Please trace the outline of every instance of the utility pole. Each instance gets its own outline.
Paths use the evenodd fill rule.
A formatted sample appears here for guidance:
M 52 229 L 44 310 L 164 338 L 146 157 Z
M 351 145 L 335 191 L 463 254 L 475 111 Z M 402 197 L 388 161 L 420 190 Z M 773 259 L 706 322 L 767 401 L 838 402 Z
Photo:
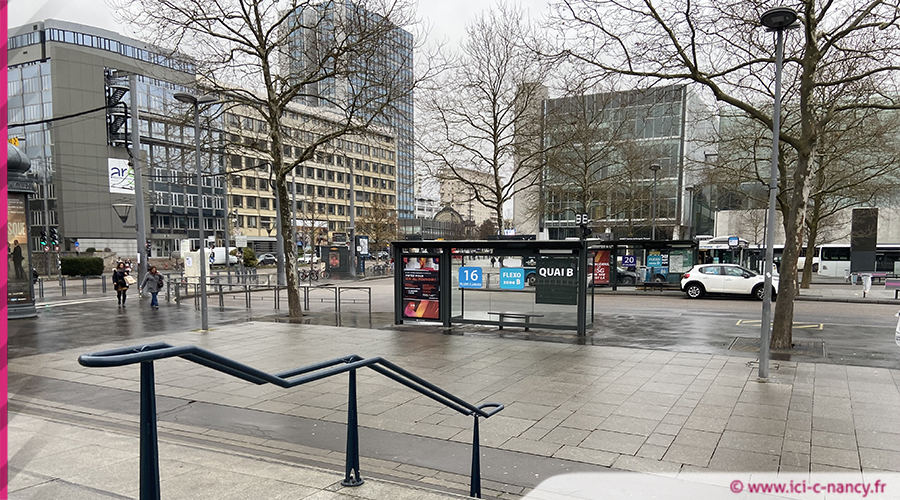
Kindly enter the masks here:
M 350 193 L 350 207 L 349 232 L 350 262 L 350 276 L 356 279 L 357 273 L 355 230 L 355 180 L 353 168 L 351 160 L 348 164 L 350 175 L 349 181 Z
M 133 169 L 135 196 L 135 209 L 137 237 L 138 265 L 138 283 L 141 283 L 147 270 L 146 235 L 144 223 L 144 207 L 141 164 L 140 136 L 137 75 L 132 73 L 129 78 L 132 120 L 132 151 L 131 160 Z M 202 206 L 202 195 L 202 188 L 198 187 L 198 203 Z

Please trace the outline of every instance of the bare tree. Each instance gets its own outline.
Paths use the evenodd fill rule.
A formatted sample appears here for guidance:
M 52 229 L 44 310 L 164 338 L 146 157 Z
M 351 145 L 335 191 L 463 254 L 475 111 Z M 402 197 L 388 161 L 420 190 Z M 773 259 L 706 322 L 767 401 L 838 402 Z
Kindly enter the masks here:
M 651 0 L 564 0 L 557 5 L 555 20 L 562 36 L 577 43 L 568 43 L 557 55 L 572 58 L 597 71 L 623 74 L 636 79 L 694 81 L 709 91 L 715 99 L 741 110 L 754 120 L 771 129 L 772 119 L 770 111 L 773 93 L 773 35 L 759 26 L 760 15 L 771 6 L 769 2 L 655 2 Z M 786 31 L 785 104 L 786 117 L 796 112 L 796 128 L 780 131 L 779 139 L 796 154 L 796 161 L 780 173 L 780 188 L 784 192 L 793 187 L 782 211 L 786 239 L 781 274 L 795 276 L 810 192 L 811 159 L 816 152 L 824 128 L 842 114 L 867 109 L 896 109 L 900 103 L 897 96 L 900 37 L 894 36 L 900 14 L 896 4 L 879 0 L 853 0 L 838 2 L 797 1 L 800 29 Z M 791 329 L 796 285 L 793 279 L 780 280 L 771 345 L 774 349 L 792 347 Z M 585 39 L 593 40 L 591 44 L 579 43 Z
M 539 181 L 541 150 L 540 104 L 546 95 L 544 84 L 550 67 L 540 63 L 522 41 L 531 34 L 522 12 L 502 3 L 496 10 L 480 15 L 467 28 L 467 38 L 453 67 L 436 80 L 420 101 L 427 118 L 417 140 L 423 163 L 435 177 L 442 176 L 458 180 L 467 186 L 475 201 L 491 209 L 496 215 L 497 228 L 503 225 L 503 206 L 517 193 L 535 186 Z M 473 170 L 485 175 L 466 175 Z
M 387 202 L 385 194 L 373 194 L 371 205 L 364 209 L 362 217 L 356 220 L 356 234 L 369 236 L 370 241 L 369 246 L 375 252 L 386 250 L 392 241 L 399 238 L 399 223 L 395 206 Z
M 292 213 L 286 178 L 294 167 L 314 158 L 317 150 L 331 141 L 347 134 L 361 134 L 386 121 L 390 112 L 400 115 L 409 111 L 398 104 L 407 101 L 416 83 L 408 70 L 412 61 L 395 59 L 403 50 L 388 55 L 384 50 L 407 42 L 398 30 L 411 24 L 411 9 L 407 0 L 360 0 L 353 2 L 321 2 L 302 0 L 114 0 L 122 18 L 159 47 L 190 56 L 196 65 L 201 91 L 215 93 L 229 105 L 251 108 L 266 124 L 265 139 L 252 148 L 271 164 L 281 214 L 281 233 L 284 240 L 289 316 L 302 316 L 296 270 L 295 245 L 290 244 Z M 289 139 L 280 123 L 281 117 L 295 101 L 321 107 L 323 119 L 315 130 L 305 138 L 298 154 L 290 161 L 284 156 L 284 148 Z

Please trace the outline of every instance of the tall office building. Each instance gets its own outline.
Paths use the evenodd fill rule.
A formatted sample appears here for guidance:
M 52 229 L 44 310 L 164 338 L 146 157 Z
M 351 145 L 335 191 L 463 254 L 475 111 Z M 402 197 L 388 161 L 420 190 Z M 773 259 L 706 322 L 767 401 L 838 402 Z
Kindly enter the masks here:
M 153 258 L 179 250 L 182 239 L 199 240 L 193 125 L 185 125 L 187 108 L 174 99 L 174 92 L 189 91 L 196 78 L 192 63 L 159 52 L 145 43 L 103 29 L 55 20 L 45 20 L 10 29 L 8 41 L 9 137 L 17 137 L 23 150 L 34 160 L 33 174 L 41 191 L 30 201 L 29 214 L 33 226 L 58 228 L 63 251 L 109 248 L 130 259 L 137 256 L 136 217 L 143 217 Z M 207 234 L 223 227 L 225 195 L 222 171 L 223 159 L 214 149 L 204 155 L 209 175 L 204 177 L 202 198 Z M 124 225 L 114 210 L 113 204 L 135 204 L 134 185 L 127 177 L 131 133 L 136 125 L 140 130 L 144 213 L 136 214 L 133 209 Z M 137 96 L 139 120 L 135 123 L 128 83 L 130 73 L 137 75 Z M 204 141 L 218 136 L 216 119 L 201 122 Z
M 413 92 L 413 35 L 399 26 L 389 30 L 389 36 L 379 39 L 366 54 L 350 54 L 345 62 L 350 69 L 348 76 L 324 78 L 308 85 L 300 101 L 307 106 L 328 107 L 336 103 L 340 106 L 352 100 L 381 104 L 390 102 L 385 111 L 375 118 L 376 124 L 389 130 L 396 137 L 397 207 L 399 218 L 414 218 L 414 186 L 415 180 L 413 154 L 414 132 Z M 297 13 L 298 18 L 287 24 L 299 27 L 290 34 L 289 55 L 284 62 L 287 73 L 302 74 L 334 46 L 336 37 L 345 36 L 351 39 L 357 35 L 345 32 L 347 26 L 368 26 L 383 21 L 380 17 L 363 9 L 351 1 L 325 1 Z
M 697 211 L 700 193 L 692 192 L 699 180 L 690 167 L 693 163 L 702 161 L 714 124 L 711 111 L 688 85 L 674 85 L 662 87 L 562 97 L 544 101 L 543 110 L 544 141 L 548 150 L 542 183 L 531 190 L 516 195 L 526 205 L 542 198 L 542 226 L 551 240 L 580 236 L 580 230 L 574 216 L 587 212 L 594 233 L 610 233 L 612 238 L 650 238 L 655 224 L 657 239 L 688 238 L 706 223 L 707 212 Z M 522 232 L 527 233 L 538 230 L 534 222 L 517 213 L 516 227 Z

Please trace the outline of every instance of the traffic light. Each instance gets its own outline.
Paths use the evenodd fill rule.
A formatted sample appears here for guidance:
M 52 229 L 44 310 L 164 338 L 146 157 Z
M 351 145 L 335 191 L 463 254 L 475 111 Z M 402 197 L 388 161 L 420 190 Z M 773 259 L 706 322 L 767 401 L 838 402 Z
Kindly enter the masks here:
M 46 247 L 48 243 L 47 238 L 47 234 L 45 230 L 41 230 L 40 235 L 40 243 L 41 247 Z
M 49 229 L 51 230 L 49 235 L 50 243 L 54 247 L 59 245 L 59 237 L 57 228 L 53 227 Z
M 586 239 L 590 237 L 592 234 L 592 229 L 588 226 L 583 224 L 582 229 L 582 239 Z
M 146 254 L 148 258 L 151 257 L 151 240 L 147 239 L 149 240 L 146 240 Z

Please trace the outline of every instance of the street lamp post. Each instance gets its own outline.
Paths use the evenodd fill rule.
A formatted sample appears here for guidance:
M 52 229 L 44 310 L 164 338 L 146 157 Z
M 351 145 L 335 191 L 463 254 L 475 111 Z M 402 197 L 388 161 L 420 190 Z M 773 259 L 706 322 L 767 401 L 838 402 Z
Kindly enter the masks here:
M 198 216 L 199 246 L 200 286 L 201 330 L 208 331 L 207 293 L 206 284 L 206 265 L 204 233 L 204 224 L 202 190 L 202 178 L 200 144 L 200 124 L 199 105 L 215 102 L 217 98 L 207 95 L 198 97 L 191 94 L 179 92 L 174 94 L 175 99 L 181 102 L 193 105 L 195 118 L 195 165 L 196 171 Z M 226 265 L 227 261 L 227 246 L 226 248 Z
M 774 250 L 775 214 L 780 126 L 781 100 L 781 83 L 783 60 L 783 33 L 785 29 L 796 27 L 797 13 L 788 7 L 775 7 L 763 13 L 760 19 L 761 24 L 769 30 L 776 32 L 775 83 L 773 120 L 773 139 L 769 188 L 769 197 L 766 227 L 766 258 L 764 270 L 765 275 L 760 340 L 760 353 L 758 377 L 763 380 L 768 378 L 769 345 L 770 341 L 772 316 L 771 300 L 772 294 Z
M 652 217 L 651 236 L 651 240 L 656 241 L 657 198 L 657 174 L 660 169 L 661 168 L 659 164 L 651 164 L 650 168 L 653 172 L 654 179 L 653 181 L 652 200 L 651 219 Z

